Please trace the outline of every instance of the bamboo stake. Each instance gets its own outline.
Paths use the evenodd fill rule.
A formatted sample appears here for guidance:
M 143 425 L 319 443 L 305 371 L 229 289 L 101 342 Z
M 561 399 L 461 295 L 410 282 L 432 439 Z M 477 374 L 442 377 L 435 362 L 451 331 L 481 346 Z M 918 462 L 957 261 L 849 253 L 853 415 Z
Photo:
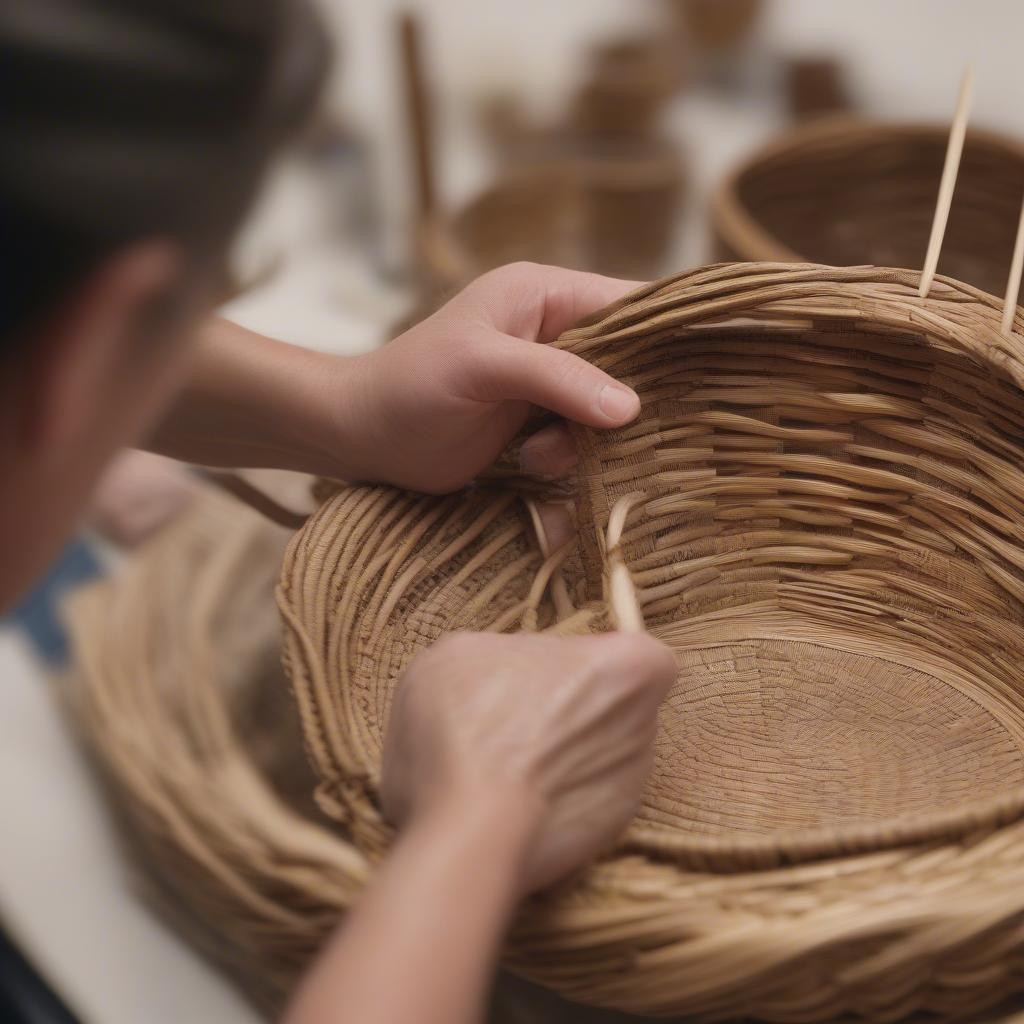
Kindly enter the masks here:
M 969 65 L 963 76 L 957 105 L 952 123 L 929 242 L 918 293 L 922 299 L 927 297 L 936 272 L 948 219 L 965 137 L 973 89 L 973 70 Z
M 1021 285 L 1022 270 L 1024 270 L 1024 202 L 1023 202 L 1016 236 L 1004 305 L 1001 329 L 1004 335 L 1012 334 L 1012 326 L 1017 307 L 1017 303 Z
M 434 149 L 433 126 L 423 63 L 420 23 L 412 12 L 404 11 L 399 15 L 399 33 L 409 132 L 414 158 L 414 173 L 418 216 L 421 222 L 433 217 L 436 207 L 436 196 L 434 180 Z

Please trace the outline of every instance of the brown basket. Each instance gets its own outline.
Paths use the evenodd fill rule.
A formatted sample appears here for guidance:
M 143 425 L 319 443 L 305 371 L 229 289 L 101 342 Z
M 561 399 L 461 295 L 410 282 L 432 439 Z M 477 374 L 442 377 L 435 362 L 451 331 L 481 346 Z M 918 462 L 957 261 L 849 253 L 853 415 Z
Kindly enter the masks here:
M 682 53 L 663 38 L 650 38 L 626 38 L 597 46 L 592 53 L 588 77 L 575 96 L 569 121 L 574 130 L 585 135 L 652 135 L 656 130 L 658 120 L 668 101 L 684 82 Z
M 1000 303 L 974 288 L 940 277 L 926 302 L 917 297 L 918 274 L 899 270 L 758 264 L 715 266 L 653 284 L 556 342 L 631 383 L 644 400 L 638 422 L 604 434 L 579 429 L 578 548 L 563 563 L 546 555 L 525 502 L 514 488 L 483 488 L 445 497 L 417 496 L 381 487 L 349 487 L 328 500 L 290 544 L 278 596 L 286 628 L 285 655 L 319 785 L 318 800 L 370 860 L 382 858 L 392 838 L 377 806 L 381 746 L 393 684 L 411 656 L 453 629 L 596 631 L 609 628 L 608 580 L 618 564 L 628 566 L 648 628 L 676 649 L 681 673 L 662 714 L 653 773 L 639 814 L 616 851 L 557 890 L 527 903 L 510 937 L 504 961 L 516 970 L 578 1001 L 650 1014 L 818 1022 L 838 1015 L 874 1021 L 974 1013 L 1024 987 L 1024 595 L 1024 360 L 1020 336 L 999 335 Z M 615 522 L 631 507 L 620 544 Z
M 65 687 L 73 722 L 99 771 L 148 903 L 195 947 L 224 969 L 268 1019 L 276 1019 L 293 987 L 370 876 L 370 865 L 316 810 L 312 800 L 314 780 L 303 749 L 297 716 L 280 666 L 280 624 L 273 596 L 286 534 L 218 493 L 205 493 L 190 512 L 137 553 L 124 571 L 77 594 L 70 612 L 76 666 Z M 622 1024 L 623 1018 L 568 1004 L 545 990 L 504 974 L 496 981 L 487 1024 Z
M 481 272 L 519 259 L 643 279 L 661 271 L 677 226 L 683 183 L 683 163 L 674 148 L 654 139 L 613 142 L 593 140 L 575 142 L 564 155 L 525 166 L 503 176 L 455 215 L 446 233 L 446 251 L 436 265 L 449 288 L 468 281 Z
M 669 0 L 671 8 L 686 38 L 698 51 L 716 53 L 734 48 L 749 34 L 756 22 L 764 5 L 762 0 Z
M 545 161 L 517 169 L 501 177 L 455 214 L 449 228 L 450 241 L 461 261 L 459 276 L 463 282 L 479 273 L 510 262 L 523 260 L 562 265 L 575 265 L 583 260 L 578 236 L 581 217 L 580 190 L 570 165 L 563 161 Z
M 199 498 L 192 510 L 162 532 L 116 576 L 77 594 L 70 612 L 76 666 L 68 681 L 69 708 L 105 783 L 151 904 L 192 942 L 227 970 L 257 1005 L 277 1012 L 300 974 L 370 876 L 364 857 L 323 823 L 309 798 L 312 785 L 294 710 L 279 665 L 280 632 L 272 595 L 286 533 L 222 495 Z
M 921 267 L 926 251 L 948 137 L 948 126 L 883 125 L 842 117 L 814 122 L 788 133 L 747 160 L 724 181 L 713 201 L 713 222 L 720 257 L 753 260 L 807 260 L 839 266 L 871 264 L 880 266 Z M 995 294 L 1004 294 L 1024 184 L 1024 148 L 1009 138 L 982 131 L 970 131 L 967 136 L 939 265 L 939 271 Z

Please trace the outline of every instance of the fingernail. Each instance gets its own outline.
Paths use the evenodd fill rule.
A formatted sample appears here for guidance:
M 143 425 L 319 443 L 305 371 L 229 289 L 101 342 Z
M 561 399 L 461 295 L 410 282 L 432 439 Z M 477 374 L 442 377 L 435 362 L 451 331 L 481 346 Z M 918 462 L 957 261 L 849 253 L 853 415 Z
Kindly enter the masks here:
M 536 476 L 541 476 L 547 467 L 547 462 L 544 452 L 529 444 L 525 444 L 520 450 L 519 460 L 521 471 L 527 475 Z
M 639 412 L 640 404 L 638 396 L 628 387 L 617 383 L 605 385 L 599 394 L 598 405 L 603 414 L 611 420 L 620 424 L 632 420 Z

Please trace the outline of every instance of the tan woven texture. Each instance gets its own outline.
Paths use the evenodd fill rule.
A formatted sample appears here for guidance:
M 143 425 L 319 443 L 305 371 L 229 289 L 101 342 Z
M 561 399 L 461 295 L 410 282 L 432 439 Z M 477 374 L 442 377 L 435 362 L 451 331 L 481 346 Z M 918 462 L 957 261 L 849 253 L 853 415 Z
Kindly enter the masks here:
M 65 686 L 75 724 L 97 766 L 123 829 L 146 899 L 195 945 L 226 969 L 255 1003 L 272 1013 L 281 1009 L 284 999 L 371 873 L 364 857 L 320 820 L 309 798 L 312 782 L 279 660 L 279 628 L 272 594 L 286 534 L 221 494 L 199 498 L 194 509 L 148 544 L 120 573 L 77 594 L 70 611 L 76 665 Z
M 317 813 L 311 798 L 314 780 L 302 747 L 297 716 L 281 670 L 279 621 L 273 595 L 286 534 L 219 493 L 204 493 L 185 516 L 136 553 L 122 572 L 90 586 L 74 599 L 71 615 L 75 668 L 63 687 L 74 726 L 96 765 L 134 868 L 132 879 L 148 903 L 192 945 L 225 970 L 268 1020 L 277 1020 L 292 989 L 372 874 L 367 860 Z M 495 981 L 486 1024 L 625 1024 L 628 1017 L 566 1003 L 554 994 L 502 972 Z
M 648 1014 L 815 1022 L 842 1015 L 876 1021 L 973 1013 L 1024 987 L 1024 704 L 1018 679 L 1024 651 L 1024 472 L 1021 338 L 999 336 L 999 301 L 952 279 L 938 278 L 927 301 L 918 300 L 916 272 L 872 268 L 738 263 L 707 268 L 654 284 L 555 342 L 632 384 L 644 402 L 639 421 L 614 432 L 576 431 L 581 454 L 576 513 L 579 542 L 569 553 L 547 553 L 523 497 L 512 487 L 482 487 L 447 497 L 421 497 L 382 487 L 346 487 L 326 502 L 289 546 L 278 597 L 286 625 L 285 653 L 323 806 L 371 861 L 383 856 L 392 838 L 375 802 L 382 744 L 394 680 L 416 652 L 450 629 L 593 631 L 609 628 L 608 578 L 617 560 L 628 566 L 648 628 L 677 651 L 680 675 L 662 713 L 655 766 L 640 813 L 617 850 L 523 910 L 507 945 L 506 964 L 573 999 Z M 604 538 L 633 495 L 621 543 L 609 549 Z
M 713 224 L 721 257 L 752 260 L 805 260 L 838 265 L 921 266 L 928 242 L 949 131 L 946 125 L 879 124 L 838 116 L 795 129 L 751 156 L 722 182 L 713 200 Z M 1024 173 L 1024 148 L 1016 141 L 992 132 L 968 131 L 939 265 L 940 272 L 999 295 L 1004 294 L 1019 214 Z
M 555 155 L 508 171 L 455 215 L 448 226 L 450 258 L 460 282 L 505 263 L 525 259 L 641 279 L 663 271 L 683 193 L 684 165 L 676 150 L 656 138 L 604 140 L 576 140 Z

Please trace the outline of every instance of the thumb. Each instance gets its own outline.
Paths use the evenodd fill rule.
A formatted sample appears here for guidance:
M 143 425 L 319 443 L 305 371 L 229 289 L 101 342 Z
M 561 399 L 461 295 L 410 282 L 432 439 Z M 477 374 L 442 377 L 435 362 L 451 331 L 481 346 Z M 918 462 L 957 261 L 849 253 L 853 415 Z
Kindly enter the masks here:
M 621 426 L 635 419 L 640 410 L 640 400 L 633 390 L 574 354 L 539 343 L 525 341 L 505 335 L 478 350 L 482 356 L 470 370 L 467 382 L 467 397 L 492 402 L 512 400 L 528 402 L 573 421 L 597 428 L 607 428 Z

